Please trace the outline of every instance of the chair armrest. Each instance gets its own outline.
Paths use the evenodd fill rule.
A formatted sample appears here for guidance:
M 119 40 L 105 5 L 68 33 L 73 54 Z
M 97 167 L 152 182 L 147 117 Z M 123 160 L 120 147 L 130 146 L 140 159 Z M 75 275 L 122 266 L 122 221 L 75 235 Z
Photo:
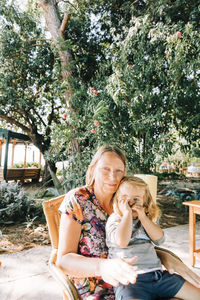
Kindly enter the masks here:
M 81 300 L 81 298 L 78 292 L 78 291 L 74 285 L 70 280 L 66 274 L 58 267 L 55 265 L 57 254 L 57 250 L 52 250 L 52 253 L 49 262 L 49 270 L 51 274 L 56 280 L 60 286 L 63 292 L 67 298 L 69 300 Z
M 177 259 L 182 262 L 182 261 L 176 254 L 169 250 L 158 246 L 155 246 L 155 250 L 160 250 L 164 252 L 166 252 L 170 254 Z

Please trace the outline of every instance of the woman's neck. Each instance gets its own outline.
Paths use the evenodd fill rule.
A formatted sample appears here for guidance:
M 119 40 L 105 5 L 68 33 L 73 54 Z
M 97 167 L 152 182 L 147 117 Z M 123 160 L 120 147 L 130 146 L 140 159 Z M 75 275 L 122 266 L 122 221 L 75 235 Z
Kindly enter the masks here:
M 113 211 L 112 206 L 112 200 L 113 194 L 108 194 L 101 192 L 98 188 L 94 186 L 94 193 L 96 197 L 96 198 L 101 206 L 104 210 L 104 211 L 110 215 Z

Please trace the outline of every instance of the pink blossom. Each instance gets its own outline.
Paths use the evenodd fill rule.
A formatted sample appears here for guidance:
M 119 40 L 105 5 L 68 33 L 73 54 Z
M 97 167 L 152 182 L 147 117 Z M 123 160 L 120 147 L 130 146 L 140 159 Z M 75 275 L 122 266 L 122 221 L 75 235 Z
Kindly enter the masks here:
M 181 38 L 182 37 L 182 33 L 179 31 L 178 31 L 174 34 L 176 34 L 177 38 Z
M 177 38 L 181 38 L 182 37 L 182 33 L 179 31 L 177 31 L 177 32 L 171 35 L 171 37 L 177 39 Z
M 91 131 L 91 133 L 96 133 L 96 129 L 92 128 Z
M 98 127 L 99 125 L 99 121 L 98 120 L 94 120 L 94 126 Z

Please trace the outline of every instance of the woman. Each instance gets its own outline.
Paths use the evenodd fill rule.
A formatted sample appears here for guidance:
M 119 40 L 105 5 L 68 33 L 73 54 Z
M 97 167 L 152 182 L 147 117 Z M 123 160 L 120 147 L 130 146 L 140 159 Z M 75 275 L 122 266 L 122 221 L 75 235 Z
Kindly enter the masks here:
M 91 163 L 88 168 L 86 176 L 86 186 L 74 190 L 67 194 L 60 208 L 61 215 L 57 264 L 60 267 L 70 276 L 79 291 L 82 299 L 114 299 L 114 294 L 111 286 L 116 286 L 120 283 L 125 285 L 136 281 L 136 273 L 132 265 L 136 262 L 136 257 L 128 260 L 116 259 L 105 259 L 108 251 L 105 242 L 105 225 L 108 217 L 112 212 L 112 201 L 113 195 L 116 191 L 122 178 L 126 173 L 126 160 L 124 154 L 116 146 L 101 146 L 94 156 Z M 162 262 L 170 272 L 176 271 L 186 279 L 188 279 L 198 286 L 200 286 L 200 278 L 184 265 L 172 256 L 160 250 L 156 251 Z M 69 208 L 71 201 L 71 197 L 75 199 L 73 207 Z

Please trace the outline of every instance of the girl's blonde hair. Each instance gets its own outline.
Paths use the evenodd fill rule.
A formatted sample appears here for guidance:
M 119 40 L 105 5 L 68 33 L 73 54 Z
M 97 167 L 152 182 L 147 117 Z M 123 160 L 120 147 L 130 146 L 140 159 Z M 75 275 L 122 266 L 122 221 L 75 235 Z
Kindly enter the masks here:
M 120 186 L 124 183 L 128 183 L 134 186 L 135 187 L 140 187 L 145 189 L 144 200 L 145 213 L 147 214 L 150 220 L 155 221 L 159 218 L 160 214 L 160 210 L 153 199 L 150 192 L 148 185 L 145 181 L 138 177 L 134 176 L 126 176 L 124 177 L 123 177 L 120 183 L 117 191 L 114 197 L 113 202 L 113 211 L 118 214 L 121 215 L 122 215 L 118 205 L 118 193 Z
M 124 163 L 125 169 L 126 171 L 126 158 L 124 154 L 121 149 L 120 150 L 117 146 L 111 145 L 102 145 L 97 151 L 93 157 L 91 162 L 87 170 L 86 175 L 86 185 L 91 186 L 94 184 L 94 169 L 96 165 L 100 159 L 103 154 L 108 152 L 115 153 L 122 161 Z

